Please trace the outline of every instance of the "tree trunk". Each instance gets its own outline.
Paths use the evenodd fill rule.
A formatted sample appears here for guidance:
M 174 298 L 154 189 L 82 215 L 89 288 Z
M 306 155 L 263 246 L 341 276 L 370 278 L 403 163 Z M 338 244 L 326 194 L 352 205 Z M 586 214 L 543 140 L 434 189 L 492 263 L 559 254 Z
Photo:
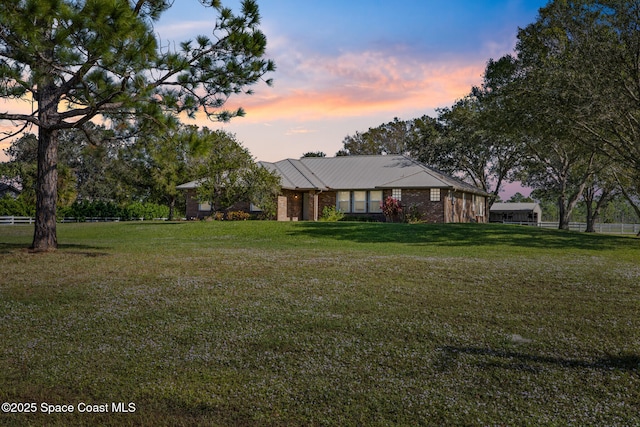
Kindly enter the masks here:
M 595 232 L 595 224 L 603 208 L 609 203 L 612 196 L 612 190 L 606 188 L 602 190 L 599 200 L 595 203 L 595 189 L 586 189 L 584 195 L 587 211 L 587 227 L 585 232 Z
M 586 227 L 585 232 L 592 233 L 596 232 L 595 231 L 595 223 L 597 215 L 597 211 L 595 213 L 592 205 L 592 200 L 587 200 L 586 203 Z
M 55 85 L 50 82 L 45 82 L 37 93 L 39 128 L 38 143 L 36 197 L 36 212 L 34 236 L 31 249 L 39 252 L 56 250 L 57 246 L 56 213 L 58 173 L 57 169 L 58 145 L 58 130 L 54 126 L 56 121 L 58 101 Z
M 57 190 L 57 165 L 58 131 L 40 128 L 39 134 L 38 151 L 37 179 L 36 190 L 36 209 L 35 228 L 32 249 L 36 251 L 49 251 L 57 249 L 56 214 Z
M 594 212 L 594 208 L 593 205 L 595 197 L 595 190 L 593 186 L 585 189 L 583 196 L 586 208 L 586 228 L 585 232 L 595 232 L 595 226 L 594 228 L 597 212 Z
M 558 199 L 558 204 L 559 224 L 558 229 L 563 230 L 569 230 L 569 225 L 571 213 L 568 207 L 566 202 L 566 198 L 563 193 Z
M 168 220 L 171 221 L 174 219 L 175 211 L 176 196 L 169 196 L 169 216 Z

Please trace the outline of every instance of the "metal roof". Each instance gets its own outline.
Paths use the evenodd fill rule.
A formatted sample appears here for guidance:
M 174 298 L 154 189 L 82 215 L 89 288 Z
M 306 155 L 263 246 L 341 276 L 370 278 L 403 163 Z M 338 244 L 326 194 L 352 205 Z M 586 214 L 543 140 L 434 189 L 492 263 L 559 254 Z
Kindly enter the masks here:
M 483 195 L 488 195 L 485 191 L 454 177 L 449 176 L 428 167 L 406 156 L 400 155 L 367 155 L 363 156 L 309 157 L 298 159 L 286 159 L 276 162 L 259 162 L 259 164 L 269 170 L 277 173 L 281 178 L 282 188 L 293 190 L 314 190 L 323 191 L 388 189 L 397 188 L 442 188 L 453 189 Z M 178 189 L 189 189 L 196 188 L 201 184 L 202 179 L 179 185 Z
M 493 204 L 490 209 L 491 212 L 514 211 L 527 211 L 540 210 L 540 207 L 538 203 L 527 203 L 505 202 L 499 202 Z
M 177 186 L 176 188 L 181 190 L 192 189 L 198 188 L 202 183 L 204 179 L 201 179 L 197 180 L 182 184 Z
M 368 156 L 310 157 L 299 159 L 287 159 L 273 163 L 261 162 L 264 167 L 275 171 L 281 176 L 283 188 L 297 190 L 311 189 L 324 190 L 361 190 L 387 188 L 449 188 L 486 195 L 484 191 L 460 180 L 443 174 L 405 156 L 399 155 L 374 155 Z

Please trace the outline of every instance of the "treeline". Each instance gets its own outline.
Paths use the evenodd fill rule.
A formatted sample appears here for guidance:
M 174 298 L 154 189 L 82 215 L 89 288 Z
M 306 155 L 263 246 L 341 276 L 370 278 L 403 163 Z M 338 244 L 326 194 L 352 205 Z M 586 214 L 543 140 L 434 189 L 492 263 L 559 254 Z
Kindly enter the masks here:
M 114 202 L 94 201 L 96 202 L 83 201 L 81 202 L 75 202 L 68 206 L 64 206 L 57 210 L 57 215 L 58 219 L 69 218 L 75 218 L 79 220 L 83 220 L 89 218 L 117 218 L 121 220 L 138 220 L 167 219 L 169 216 L 169 207 L 152 203 L 133 202 L 127 205 L 120 205 Z M 24 198 L 20 197 L 15 198 L 8 196 L 0 198 L 0 216 L 18 216 L 33 217 L 35 214 L 35 206 L 26 202 Z
M 58 150 L 57 217 L 167 218 L 182 217 L 185 204 L 183 192 L 176 187 L 188 181 L 200 180 L 199 196 L 201 200 L 211 203 L 215 210 L 224 212 L 240 201 L 248 201 L 262 208 L 267 215 L 276 211 L 274 197 L 279 191 L 279 181 L 277 177 L 256 164 L 249 152 L 230 133 L 182 125 L 174 121 L 155 128 L 144 122 L 140 123 L 134 138 L 130 129 L 120 135 L 114 130 L 90 124 L 82 130 L 68 130 L 60 133 Z M 16 199 L 8 197 L 0 201 L 0 215 L 32 216 L 35 212 L 36 159 L 38 141 L 35 135 L 27 134 L 16 140 L 6 151 L 11 160 L 0 165 L 0 177 L 23 190 Z
M 640 218 L 640 69 L 638 62 L 640 48 L 640 3 L 614 0 L 579 0 L 571 2 L 555 1 L 542 8 L 536 21 L 519 31 L 515 54 L 489 60 L 480 86 L 471 88 L 469 94 L 450 107 L 439 109 L 436 117 L 425 116 L 406 121 L 396 120 L 346 137 L 337 155 L 373 154 L 406 154 L 444 172 L 461 177 L 492 194 L 494 202 L 506 183 L 516 181 L 534 189 L 532 196 L 542 202 L 552 201 L 557 209 L 559 228 L 566 229 L 578 204 L 582 204 L 589 232 L 593 230 L 593 224 L 612 202 L 622 198 Z

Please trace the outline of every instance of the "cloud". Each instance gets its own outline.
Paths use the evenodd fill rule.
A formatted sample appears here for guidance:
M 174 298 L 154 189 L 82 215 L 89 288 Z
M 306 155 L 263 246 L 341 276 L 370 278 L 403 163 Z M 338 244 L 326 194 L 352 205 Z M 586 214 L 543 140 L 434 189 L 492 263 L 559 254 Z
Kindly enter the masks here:
M 154 28 L 155 32 L 161 35 L 161 39 L 170 40 L 184 41 L 193 38 L 197 35 L 202 34 L 211 34 L 212 22 L 209 20 L 187 20 L 185 21 L 180 21 L 159 25 Z
M 289 136 L 294 135 L 301 135 L 319 132 L 317 130 L 304 128 L 305 127 L 297 127 L 295 128 L 291 128 L 286 131 L 285 135 Z
M 255 88 L 255 95 L 248 97 L 237 97 L 229 100 L 228 108 L 243 107 L 247 112 L 247 120 L 269 120 L 286 118 L 296 120 L 317 120 L 323 118 L 354 116 L 385 112 L 397 115 L 404 111 L 427 110 L 449 105 L 469 92 L 472 86 L 480 83 L 485 64 L 483 60 L 475 61 L 452 57 L 430 61 L 405 55 L 395 55 L 380 51 L 365 51 L 361 52 L 346 52 L 335 57 L 319 55 L 309 56 L 294 53 L 286 59 L 292 67 L 273 74 L 274 86 L 270 88 L 261 86 Z

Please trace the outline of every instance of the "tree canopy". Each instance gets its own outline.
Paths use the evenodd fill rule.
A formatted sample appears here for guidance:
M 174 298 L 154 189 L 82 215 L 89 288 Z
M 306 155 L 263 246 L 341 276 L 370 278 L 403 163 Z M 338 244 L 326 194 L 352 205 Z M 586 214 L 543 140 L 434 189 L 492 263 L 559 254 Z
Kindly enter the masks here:
M 624 195 L 640 214 L 640 83 L 640 0 L 554 0 L 541 9 L 535 22 L 519 30 L 515 54 L 488 60 L 482 85 L 471 89 L 470 93 L 450 107 L 440 109 L 436 118 L 426 116 L 406 122 L 408 141 L 401 149 L 424 163 L 461 177 L 497 196 L 504 182 L 518 180 L 537 190 L 535 194 L 556 200 L 559 214 L 559 228 L 567 228 L 572 211 L 580 200 L 587 204 L 587 222 L 592 224 L 600 211 L 618 194 Z M 384 132 L 388 124 L 344 139 L 342 154 L 366 154 L 397 153 L 397 145 L 388 145 Z
M 47 0 L 24 0 L 4 3 L 0 11 L 0 94 L 2 98 L 32 101 L 35 107 L 31 113 L 0 112 L 0 119 L 23 124 L 5 137 L 11 137 L 32 125 L 38 127 L 38 170 L 36 182 L 36 222 L 33 244 L 34 250 L 51 250 L 57 247 L 55 220 L 56 210 L 58 136 L 60 130 L 82 127 L 99 115 L 122 124 L 143 116 L 155 121 L 164 114 L 185 114 L 192 117 L 199 111 L 215 120 L 225 120 L 244 114 L 243 110 L 227 111 L 222 108 L 229 97 L 236 94 L 251 94 L 250 87 L 275 68 L 273 62 L 265 59 L 266 37 L 259 29 L 260 15 L 255 0 L 244 0 L 238 16 L 217 1 L 201 2 L 205 6 L 213 9 L 217 16 L 212 22 L 211 36 L 202 35 L 175 45 L 171 43 L 162 44 L 152 26 L 174 2 L 167 0 L 87 0 L 83 1 Z

